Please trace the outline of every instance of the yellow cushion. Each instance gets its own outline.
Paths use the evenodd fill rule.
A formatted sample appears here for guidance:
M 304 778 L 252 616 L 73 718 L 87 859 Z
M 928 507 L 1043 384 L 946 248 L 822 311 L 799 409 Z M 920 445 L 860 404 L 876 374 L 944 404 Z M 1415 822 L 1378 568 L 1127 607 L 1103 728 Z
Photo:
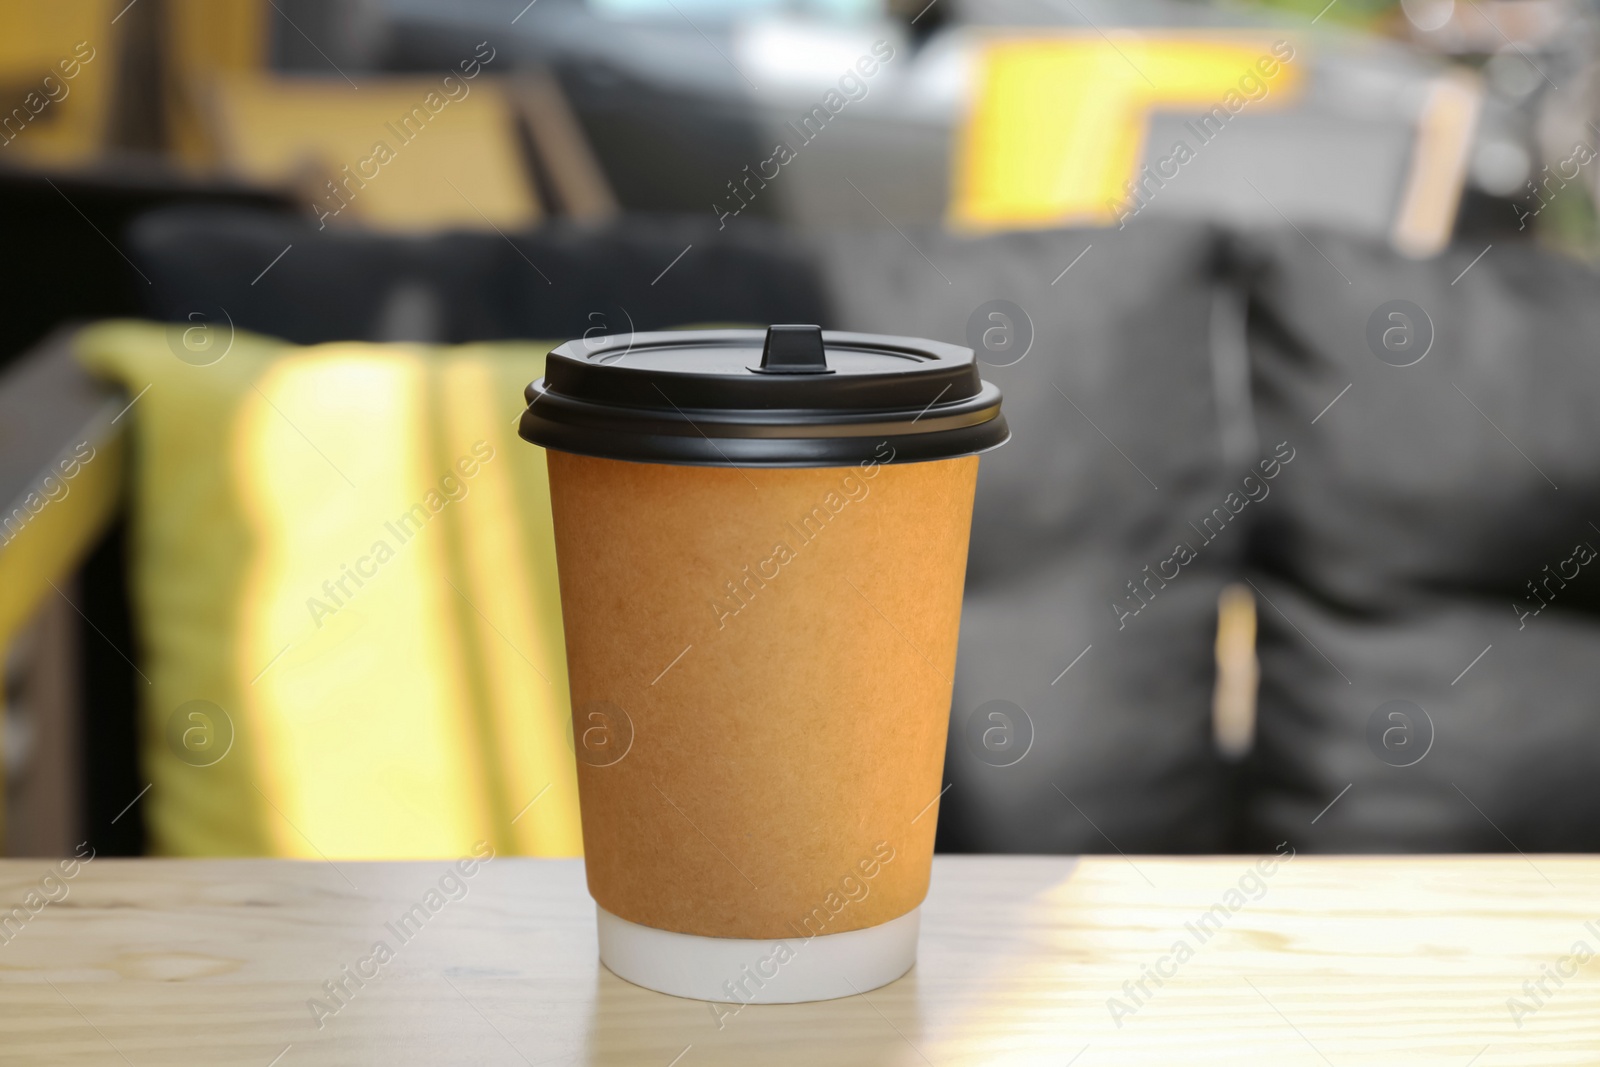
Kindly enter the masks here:
M 110 321 L 88 328 L 78 338 L 79 355 L 94 371 L 118 380 L 134 395 L 131 575 L 145 677 L 141 761 L 153 788 L 143 802 L 153 852 L 170 855 L 260 854 L 331 859 L 459 856 L 484 839 L 504 853 L 567 857 L 581 852 L 566 680 L 544 454 L 515 435 L 524 384 L 541 373 L 548 343 L 495 343 L 448 348 L 347 343 L 300 347 L 240 332 L 219 362 L 200 367 L 166 326 Z

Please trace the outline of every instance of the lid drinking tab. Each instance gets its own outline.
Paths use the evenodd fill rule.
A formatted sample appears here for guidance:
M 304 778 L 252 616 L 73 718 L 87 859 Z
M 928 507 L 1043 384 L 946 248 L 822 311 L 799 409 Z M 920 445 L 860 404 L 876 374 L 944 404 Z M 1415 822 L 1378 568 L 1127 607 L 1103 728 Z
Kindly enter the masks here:
M 751 369 L 762 373 L 807 374 L 819 374 L 834 373 L 827 363 L 821 326 L 809 325 L 772 325 L 767 329 L 760 365 Z

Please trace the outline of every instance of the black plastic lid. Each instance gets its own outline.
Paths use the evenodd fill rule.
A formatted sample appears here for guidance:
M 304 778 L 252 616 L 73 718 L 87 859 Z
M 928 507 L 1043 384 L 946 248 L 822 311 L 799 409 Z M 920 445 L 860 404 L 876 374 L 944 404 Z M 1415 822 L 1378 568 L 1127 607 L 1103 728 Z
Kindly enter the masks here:
M 913 462 L 976 454 L 1002 445 L 1009 438 L 998 387 L 980 380 L 972 350 L 923 339 L 825 331 L 815 326 L 775 325 L 766 330 L 677 331 L 594 337 L 567 342 L 549 354 L 545 377 L 528 385 L 520 436 L 549 449 L 622 460 L 704 466 L 821 467 L 872 461 Z M 885 460 L 882 443 L 888 442 L 893 460 Z

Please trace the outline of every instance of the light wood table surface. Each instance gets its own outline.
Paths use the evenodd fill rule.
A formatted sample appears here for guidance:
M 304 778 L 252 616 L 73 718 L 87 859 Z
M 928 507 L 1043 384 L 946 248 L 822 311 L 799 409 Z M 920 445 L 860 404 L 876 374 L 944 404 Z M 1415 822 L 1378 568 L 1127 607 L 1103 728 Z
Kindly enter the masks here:
M 920 962 L 908 977 L 868 995 L 815 1005 L 749 1007 L 718 1022 L 707 1005 L 643 991 L 612 976 L 596 962 L 594 912 L 578 861 L 493 859 L 402 944 L 389 927 L 449 870 L 448 863 L 94 860 L 0 946 L 0 1065 L 268 1065 L 607 1064 L 688 1067 L 716 1064 L 1056 1065 L 1165 1064 L 1448 1065 L 1600 1064 L 1600 958 L 1580 965 L 1574 946 L 1600 951 L 1600 857 L 1299 858 L 1279 866 L 1256 887 L 1249 859 L 939 857 L 924 915 Z M 384 940 L 395 955 L 319 1028 L 307 1003 Z M 44 860 L 0 862 L 0 902 L 19 905 L 50 869 Z M 1207 925 L 1204 942 L 1188 927 L 1235 889 L 1244 905 Z M 1150 996 L 1131 1000 L 1123 985 L 1143 978 Z M 1108 997 L 1135 1009 L 1113 1021 Z M 1194 951 L 1180 963 L 1171 953 L 1181 939 Z M 1145 974 L 1156 967 L 1171 974 L 1158 988 Z M 1512 997 L 1531 1009 L 1514 1020 Z

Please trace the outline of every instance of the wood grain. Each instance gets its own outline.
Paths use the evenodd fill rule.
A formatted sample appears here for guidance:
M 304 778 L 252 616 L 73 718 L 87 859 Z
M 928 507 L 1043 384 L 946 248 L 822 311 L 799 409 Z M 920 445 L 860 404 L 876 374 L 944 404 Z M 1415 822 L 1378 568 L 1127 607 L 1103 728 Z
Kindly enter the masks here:
M 1507 1003 L 1560 964 L 1578 941 L 1600 950 L 1600 857 L 1464 858 L 1293 858 L 1254 882 L 1250 859 L 937 857 L 917 968 L 903 980 L 864 996 L 824 1004 L 746 1008 L 719 1020 L 708 1006 L 636 989 L 602 970 L 595 959 L 593 914 L 579 861 L 495 859 L 461 880 L 466 895 L 445 903 L 401 944 L 388 925 L 438 887 L 449 863 L 93 860 L 0 947 L 0 1065 L 243 1065 L 626 1064 L 685 1067 L 715 1064 L 1063 1065 L 1260 1063 L 1277 1065 L 1440 1064 L 1448 1067 L 1600 1063 L 1600 958 L 1578 968 L 1516 1024 Z M 393 958 L 319 1029 L 306 1003 L 382 939 L 397 947 Z M 1114 1022 L 1107 1005 L 1182 939 L 1194 950 L 1132 1013 Z M 0 903 L 20 903 L 50 869 L 41 860 L 0 862 Z M 1201 943 L 1188 927 L 1233 889 L 1247 900 Z

